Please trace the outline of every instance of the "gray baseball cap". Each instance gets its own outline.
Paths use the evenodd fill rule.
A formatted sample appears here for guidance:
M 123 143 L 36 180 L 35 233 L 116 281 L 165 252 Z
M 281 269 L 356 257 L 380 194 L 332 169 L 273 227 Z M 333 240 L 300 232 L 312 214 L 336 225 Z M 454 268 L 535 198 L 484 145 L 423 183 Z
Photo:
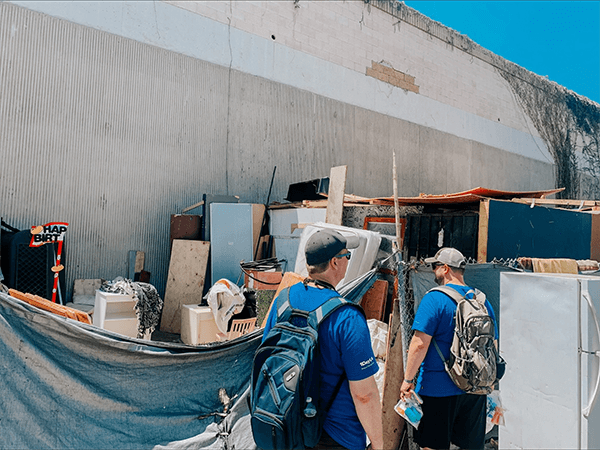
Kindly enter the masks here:
M 325 262 L 330 260 L 345 248 L 350 249 L 358 247 L 358 239 L 352 237 L 346 238 L 336 231 L 326 229 L 322 229 L 312 234 L 306 243 L 305 250 L 306 263 L 311 266 Z
M 434 257 L 424 259 L 426 264 L 432 264 L 436 263 L 445 264 L 449 266 L 457 268 L 461 268 L 466 265 L 466 261 L 462 253 L 456 249 L 448 247 L 444 247 L 438 251 Z

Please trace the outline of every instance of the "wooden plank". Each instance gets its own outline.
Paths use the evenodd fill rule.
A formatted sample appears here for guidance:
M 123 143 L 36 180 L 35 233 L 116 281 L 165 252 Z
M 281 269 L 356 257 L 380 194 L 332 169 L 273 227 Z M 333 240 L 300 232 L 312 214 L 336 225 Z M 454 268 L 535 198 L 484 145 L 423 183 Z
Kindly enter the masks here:
M 204 241 L 184 240 L 174 239 L 173 244 L 164 301 L 160 327 L 161 331 L 180 334 L 181 326 L 181 309 L 183 304 L 199 304 L 202 300 L 210 243 Z
M 489 217 L 489 199 L 485 199 L 480 201 L 478 233 L 478 239 L 477 260 L 479 263 L 483 263 L 487 262 L 487 245 L 488 239 Z
M 195 203 L 195 204 L 188 207 L 182 210 L 182 214 L 186 213 L 187 212 L 200 206 L 204 205 L 204 201 L 202 199 L 202 201 Z
M 285 288 L 293 285 L 303 281 L 304 277 L 293 272 L 286 272 L 283 276 L 282 280 L 280 284 L 275 293 L 274 300 L 275 300 L 281 291 Z M 265 327 L 269 314 L 274 302 L 272 302 L 267 313 L 266 314 L 261 326 L 263 328 Z
M 382 405 L 383 441 L 386 445 L 386 448 L 395 449 L 399 447 L 402 434 L 405 424 L 404 419 L 393 410 L 400 397 L 400 390 L 403 379 L 404 370 L 403 363 L 403 352 L 399 300 L 395 299 L 393 303 L 393 312 L 390 319 L 388 335 L 387 352 L 384 375 L 384 383 Z
M 328 196 L 326 219 L 326 223 L 337 225 L 342 225 L 343 206 L 344 200 L 344 194 L 346 185 L 347 167 L 346 165 L 342 166 L 332 167 L 330 171 L 330 182 Z
M 302 207 L 302 202 L 285 203 L 273 202 L 268 207 L 270 210 L 283 209 L 297 208 Z
M 597 261 L 600 261 L 600 215 L 596 214 L 591 214 L 591 220 L 590 255 L 590 259 Z
M 302 206 L 309 208 L 319 208 L 328 207 L 329 203 L 329 200 L 306 200 L 302 201 Z
M 252 222 L 253 242 L 252 246 L 254 255 L 256 250 L 260 235 L 263 222 L 264 215 L 265 209 L 265 205 L 261 204 L 252 204 Z M 259 251 L 256 259 L 260 259 L 261 252 Z
M 520 198 L 513 198 L 511 201 L 516 203 L 540 205 L 553 205 L 562 206 L 587 207 L 592 207 L 600 205 L 600 201 L 590 200 L 561 199 L 560 199 Z
M 389 283 L 384 280 L 376 280 L 372 287 L 363 295 L 361 302 L 361 306 L 363 307 L 367 319 L 375 319 L 381 321 L 383 321 L 387 297 Z

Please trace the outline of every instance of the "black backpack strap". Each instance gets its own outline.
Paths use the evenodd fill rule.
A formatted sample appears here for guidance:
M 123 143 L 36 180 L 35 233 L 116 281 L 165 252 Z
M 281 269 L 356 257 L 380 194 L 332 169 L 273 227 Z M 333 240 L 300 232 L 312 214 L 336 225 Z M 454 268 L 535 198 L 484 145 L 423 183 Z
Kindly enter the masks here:
M 323 321 L 334 312 L 344 306 L 349 305 L 359 310 L 365 319 L 366 317 L 363 308 L 359 305 L 348 301 L 339 295 L 331 298 L 324 303 L 310 314 L 314 320 L 316 320 L 317 329 Z M 325 408 L 322 412 L 326 415 L 331 407 L 340 390 L 343 383 L 347 377 L 345 371 L 340 378 Z
M 447 368 L 447 361 L 444 357 L 439 346 L 436 341 L 435 338 L 432 337 L 432 341 L 438 354 L 443 362 L 445 367 Z
M 339 392 L 344 381 L 347 377 L 345 371 L 344 371 L 332 393 L 332 394 L 323 412 L 324 415 L 328 415 L 327 414 L 333 403 Z

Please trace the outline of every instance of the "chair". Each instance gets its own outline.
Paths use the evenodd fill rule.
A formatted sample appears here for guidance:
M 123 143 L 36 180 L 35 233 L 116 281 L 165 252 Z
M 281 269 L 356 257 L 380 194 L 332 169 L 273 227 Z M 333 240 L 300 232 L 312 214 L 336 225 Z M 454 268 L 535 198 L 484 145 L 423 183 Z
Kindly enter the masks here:
M 221 333 L 217 333 L 217 339 L 220 341 L 230 340 L 251 332 L 255 329 L 256 323 L 256 317 L 252 317 L 254 318 L 235 320 L 232 321 L 231 328 L 228 334 Z

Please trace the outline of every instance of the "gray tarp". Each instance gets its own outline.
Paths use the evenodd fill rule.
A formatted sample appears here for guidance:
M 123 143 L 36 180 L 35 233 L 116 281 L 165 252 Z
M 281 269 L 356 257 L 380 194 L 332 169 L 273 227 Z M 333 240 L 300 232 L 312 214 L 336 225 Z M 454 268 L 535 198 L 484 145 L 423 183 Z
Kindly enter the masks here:
M 498 321 L 500 321 L 500 273 L 508 271 L 513 272 L 517 270 L 500 264 L 490 263 L 483 263 L 481 264 L 467 264 L 464 276 L 465 282 L 467 285 L 480 290 L 485 293 L 487 299 L 493 308 Z M 422 298 L 428 290 L 436 286 L 433 272 L 431 268 L 423 265 L 411 270 L 410 274 L 411 286 L 414 292 L 415 306 L 415 311 L 418 306 Z
M 260 341 L 260 330 L 230 342 L 196 347 L 131 339 L 43 311 L 0 292 L 0 449 L 136 449 L 165 448 L 256 449 L 250 429 L 246 402 L 253 355 Z M 225 409 L 217 394 L 221 387 L 235 401 L 228 414 L 216 415 Z

